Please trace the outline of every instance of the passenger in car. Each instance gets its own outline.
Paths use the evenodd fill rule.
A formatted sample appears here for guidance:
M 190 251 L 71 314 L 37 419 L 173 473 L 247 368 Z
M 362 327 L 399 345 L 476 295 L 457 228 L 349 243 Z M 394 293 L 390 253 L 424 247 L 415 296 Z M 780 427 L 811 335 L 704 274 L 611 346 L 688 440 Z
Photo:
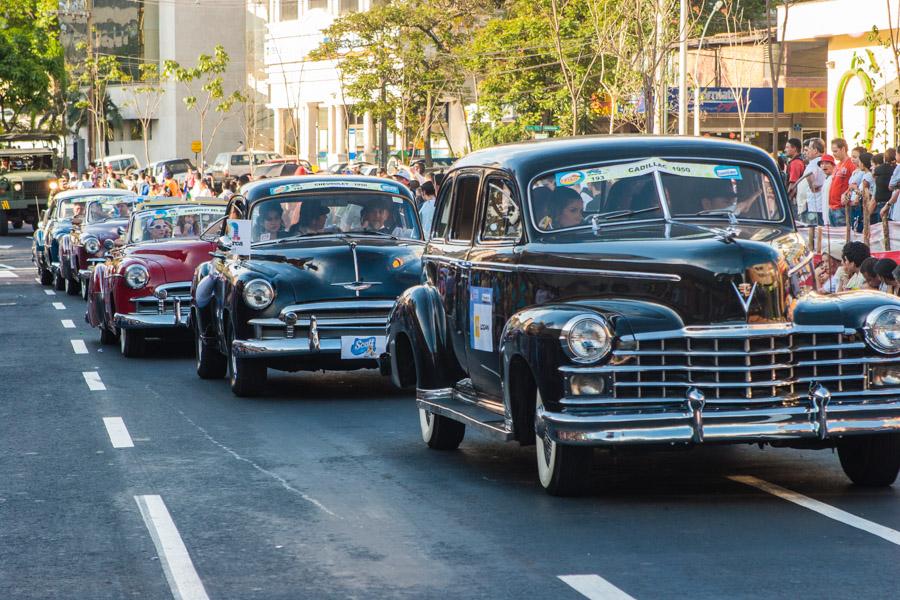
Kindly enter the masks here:
M 300 234 L 308 234 L 319 233 L 324 230 L 327 217 L 330 212 L 328 208 L 320 204 L 307 201 L 302 204 L 299 221 L 289 229 L 289 233 L 293 235 Z
M 584 203 L 580 194 L 573 189 L 564 187 L 558 187 L 553 193 L 553 199 L 550 205 L 550 211 L 549 215 L 552 229 L 562 229 L 577 226 L 583 224 L 583 211 Z
M 283 237 L 287 233 L 284 228 L 283 215 L 283 211 L 279 203 L 267 203 L 261 208 L 260 213 L 254 226 L 253 239 L 256 241 L 267 241 Z
M 201 232 L 200 228 L 200 224 L 195 215 L 191 214 L 186 214 L 178 217 L 176 224 L 174 233 L 175 237 L 199 237 Z
M 390 233 L 390 229 L 386 223 L 390 216 L 389 203 L 378 201 L 374 201 L 364 206 L 360 215 L 361 225 L 363 228 L 379 232 Z
M 161 217 L 158 217 L 151 220 L 148 224 L 145 231 L 144 240 L 149 240 L 153 241 L 170 238 L 172 235 L 172 226 L 167 220 Z

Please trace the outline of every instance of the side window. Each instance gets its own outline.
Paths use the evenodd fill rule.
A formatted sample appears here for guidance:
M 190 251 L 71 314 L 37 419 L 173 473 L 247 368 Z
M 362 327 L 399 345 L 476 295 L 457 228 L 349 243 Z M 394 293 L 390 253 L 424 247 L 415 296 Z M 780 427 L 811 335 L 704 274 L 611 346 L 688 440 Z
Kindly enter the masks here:
M 521 215 L 519 207 L 514 195 L 513 187 L 507 180 L 499 178 L 489 178 L 485 187 L 484 216 L 481 237 L 482 241 L 518 241 L 521 236 Z
M 439 212 L 434 219 L 432 228 L 433 232 L 432 238 L 439 239 L 443 239 L 446 237 L 449 224 L 453 183 L 453 179 L 446 179 L 440 187 L 439 194 L 436 200 L 436 208 Z M 430 232 L 425 232 L 426 236 Z
M 473 236 L 480 178 L 476 175 L 465 175 L 458 177 L 454 190 L 454 208 L 452 212 L 450 239 L 461 241 L 470 241 Z
M 234 154 L 231 156 L 230 165 L 250 165 L 250 156 L 246 154 Z

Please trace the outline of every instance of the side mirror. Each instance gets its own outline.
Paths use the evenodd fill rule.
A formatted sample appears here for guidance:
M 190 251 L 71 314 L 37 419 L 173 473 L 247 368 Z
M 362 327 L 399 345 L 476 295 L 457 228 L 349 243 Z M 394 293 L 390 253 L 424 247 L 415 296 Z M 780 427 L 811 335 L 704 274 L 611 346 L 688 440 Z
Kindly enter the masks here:
M 115 246 L 115 242 L 111 239 L 106 239 L 103 244 L 104 248 L 108 251 L 113 249 Z
M 230 237 L 226 236 L 222 236 L 217 239 L 216 244 L 217 248 L 221 251 L 226 252 L 230 252 L 232 248 L 232 241 Z

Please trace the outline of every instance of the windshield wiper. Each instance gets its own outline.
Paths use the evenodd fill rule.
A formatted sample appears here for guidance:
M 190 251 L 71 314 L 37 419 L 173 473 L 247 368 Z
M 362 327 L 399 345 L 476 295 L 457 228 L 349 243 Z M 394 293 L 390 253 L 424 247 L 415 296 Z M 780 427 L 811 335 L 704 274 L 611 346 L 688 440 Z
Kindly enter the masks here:
M 731 225 L 735 225 L 738 224 L 738 219 L 735 212 L 736 206 L 734 205 L 728 208 L 707 209 L 695 213 L 696 216 L 727 216 Z
M 604 213 L 599 213 L 592 216 L 592 218 L 607 220 L 612 220 L 643 213 L 661 210 L 659 206 L 645 208 L 634 210 L 626 209 L 628 210 L 621 210 Z
M 373 234 L 381 236 L 388 237 L 394 240 L 398 240 L 399 238 L 392 234 L 372 229 L 366 228 L 361 229 L 349 230 L 344 233 L 353 234 Z
M 254 242 L 257 245 L 275 245 L 292 241 L 301 238 L 322 235 L 333 235 L 333 233 L 324 231 L 320 232 L 309 232 L 297 234 L 282 238 L 278 238 L 273 240 Z

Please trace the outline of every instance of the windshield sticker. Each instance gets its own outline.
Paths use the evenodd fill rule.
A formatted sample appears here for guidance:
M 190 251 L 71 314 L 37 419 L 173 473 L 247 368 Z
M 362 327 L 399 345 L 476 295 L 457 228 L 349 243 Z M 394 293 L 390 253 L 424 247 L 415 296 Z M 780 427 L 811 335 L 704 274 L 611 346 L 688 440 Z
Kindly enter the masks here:
M 154 210 L 143 211 L 137 215 L 137 218 L 144 218 L 150 215 L 163 218 L 175 217 L 185 215 L 212 215 L 221 216 L 225 211 L 225 206 L 178 206 L 180 207 L 153 209 Z
M 742 175 L 740 167 L 731 165 L 718 165 L 694 163 L 673 162 L 655 158 L 651 158 L 638 162 L 612 165 L 605 167 L 557 173 L 555 177 L 555 185 L 566 186 L 573 186 L 584 183 L 593 183 L 639 176 L 647 173 L 658 172 L 675 175 L 704 178 L 736 180 L 742 180 Z
M 357 181 L 333 180 L 331 181 L 319 181 L 288 184 L 278 186 L 270 188 L 269 193 L 273 195 L 302 191 L 327 189 L 332 188 L 343 188 L 367 190 L 399 194 L 400 190 L 399 186 L 388 183 Z

